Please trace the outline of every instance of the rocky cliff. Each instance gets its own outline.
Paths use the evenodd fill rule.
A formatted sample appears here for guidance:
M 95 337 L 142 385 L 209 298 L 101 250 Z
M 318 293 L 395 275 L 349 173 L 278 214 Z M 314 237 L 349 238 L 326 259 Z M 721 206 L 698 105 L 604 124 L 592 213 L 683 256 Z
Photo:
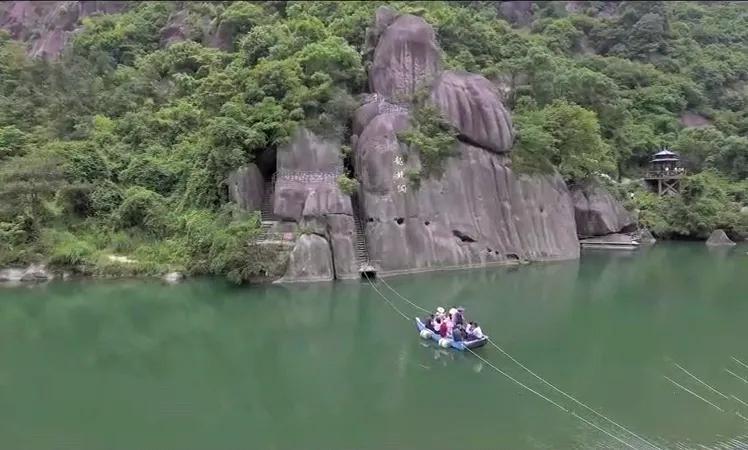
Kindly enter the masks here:
M 534 176 L 517 175 L 512 169 L 509 157 L 513 141 L 511 119 L 492 83 L 479 75 L 442 71 L 440 53 L 433 29 L 421 18 L 409 15 L 393 18 L 392 12 L 379 10 L 374 28 L 380 36 L 375 48 L 370 81 L 372 94 L 354 116 L 353 135 L 356 174 L 361 183 L 360 195 L 369 253 L 372 261 L 382 274 L 436 269 L 441 267 L 481 265 L 523 260 L 533 261 L 576 258 L 579 254 L 573 204 L 567 187 L 558 175 Z M 403 174 L 420 167 L 418 153 L 399 139 L 398 134 L 410 127 L 412 105 L 404 99 L 423 88 L 430 90 L 427 101 L 436 106 L 458 132 L 457 156 L 445 160 L 443 175 L 427 178 L 416 188 Z
M 635 230 L 636 222 L 632 216 L 610 192 L 597 182 L 587 182 L 576 186 L 571 189 L 574 206 L 575 217 L 578 235 L 582 238 L 596 236 L 602 236 L 622 232 L 630 232 Z
M 277 167 L 273 201 L 273 213 L 283 221 L 294 226 L 300 236 L 290 256 L 289 267 L 283 281 L 313 281 L 352 278 L 359 276 L 354 251 L 355 227 L 351 198 L 340 190 L 336 180 L 343 171 L 343 161 L 340 141 L 322 138 L 301 127 L 296 132 L 290 143 L 279 150 L 277 156 Z
M 83 18 L 98 13 L 115 13 L 126 9 L 131 2 L 121 1 L 9 1 L 0 3 L 0 28 L 7 30 L 13 38 L 26 42 L 28 46 L 29 55 L 36 57 L 57 57 L 62 51 L 75 30 L 79 27 Z
M 336 180 L 345 170 L 341 141 L 320 137 L 302 126 L 276 154 L 274 184 L 268 188 L 268 164 L 250 164 L 233 172 L 227 179 L 229 197 L 246 210 L 261 210 L 277 222 L 266 226 L 270 234 L 275 231 L 295 236 L 284 281 L 312 281 L 359 277 L 362 262 L 369 262 L 382 274 L 529 261 L 572 259 L 579 257 L 578 236 L 618 233 L 633 223 L 621 206 L 601 187 L 575 187 L 572 193 L 558 174 L 524 175 L 513 171 L 510 158 L 514 139 L 511 116 L 492 81 L 472 73 L 444 70 L 435 31 L 424 19 L 413 15 L 398 15 L 392 10 L 382 6 L 366 36 L 369 92 L 352 118 L 352 169 L 361 186 L 354 198 L 342 192 Z M 39 2 L 19 1 L 0 3 L 0 26 L 27 43 L 33 56 L 54 57 L 60 53 L 85 16 L 126 10 L 129 2 Z M 412 127 L 414 107 L 433 105 L 456 132 L 455 155 L 443 161 L 443 171 L 414 183 L 407 174 L 422 168 L 418 149 L 409 147 L 399 136 Z M 217 18 L 196 31 L 189 29 L 188 11 L 175 7 L 160 35 L 162 46 L 182 40 L 197 31 L 206 45 L 227 49 L 231 41 Z M 514 2 L 520 13 L 531 2 Z M 362 245 L 369 258 L 362 261 Z
M 360 184 L 358 196 L 365 235 L 369 261 L 380 274 L 387 274 L 504 263 L 578 258 L 579 249 L 572 196 L 558 173 L 534 177 L 514 173 L 509 157 L 513 142 L 512 119 L 491 82 L 479 75 L 441 70 L 441 53 L 432 27 L 419 17 L 408 15 L 397 17 L 390 9 L 380 8 L 373 29 L 369 31 L 369 44 L 373 46 L 369 83 L 371 91 L 353 117 L 352 133 L 353 167 Z M 298 226 L 299 234 L 284 281 L 315 280 L 356 277 L 360 268 L 355 258 L 355 220 L 350 198 L 342 193 L 334 180 L 343 170 L 340 143 L 320 138 L 302 128 L 286 148 L 279 150 L 274 200 L 274 215 Z M 417 187 L 406 179 L 407 171 L 421 168 L 418 150 L 403 143 L 398 135 L 411 127 L 414 94 L 426 88 L 425 101 L 437 107 L 457 132 L 456 155 L 445 160 L 443 174 L 424 178 Z

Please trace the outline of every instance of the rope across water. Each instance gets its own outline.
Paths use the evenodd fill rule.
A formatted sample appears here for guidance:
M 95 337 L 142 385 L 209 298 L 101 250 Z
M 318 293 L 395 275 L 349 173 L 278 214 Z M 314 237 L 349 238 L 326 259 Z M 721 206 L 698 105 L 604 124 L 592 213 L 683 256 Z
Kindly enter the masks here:
M 557 387 L 534 372 L 511 355 L 489 338 L 488 340 L 489 344 L 498 350 L 509 359 L 531 375 L 557 392 L 601 418 L 605 420 L 639 440 L 653 448 L 659 450 L 663 450 L 654 444 L 625 427 L 593 409 Z M 569 412 L 568 410 L 557 403 L 538 393 L 505 373 L 470 349 L 467 350 L 490 366 L 495 370 L 519 384 L 523 387 L 530 390 L 546 400 L 559 407 L 564 411 Z M 415 308 L 427 314 L 432 312 L 405 297 L 392 287 L 385 280 L 380 278 L 381 283 L 391 291 L 398 297 Z M 629 444 L 612 435 L 593 424 L 590 424 L 632 448 Z M 578 416 L 572 412 L 573 415 Z

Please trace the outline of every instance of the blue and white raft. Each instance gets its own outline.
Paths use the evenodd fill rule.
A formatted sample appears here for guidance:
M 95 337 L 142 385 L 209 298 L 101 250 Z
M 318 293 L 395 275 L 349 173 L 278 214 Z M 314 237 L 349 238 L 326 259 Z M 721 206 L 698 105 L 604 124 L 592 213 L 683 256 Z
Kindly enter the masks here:
M 432 339 L 438 342 L 441 347 L 446 348 L 451 347 L 457 350 L 463 351 L 467 349 L 475 349 L 484 346 L 488 340 L 487 336 L 477 339 L 457 342 L 450 338 L 443 338 L 438 334 L 426 328 L 424 323 L 417 316 L 415 320 L 417 328 L 421 337 L 425 339 Z

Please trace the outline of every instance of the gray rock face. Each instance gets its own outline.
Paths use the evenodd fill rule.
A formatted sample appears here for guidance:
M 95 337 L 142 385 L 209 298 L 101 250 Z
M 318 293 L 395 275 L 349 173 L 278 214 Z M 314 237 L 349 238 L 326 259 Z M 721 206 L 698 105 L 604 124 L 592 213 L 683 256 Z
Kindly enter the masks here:
M 594 237 L 580 240 L 580 244 L 610 244 L 612 245 L 619 244 L 636 245 L 636 240 L 632 235 L 623 233 L 614 233 L 606 235 Z
M 262 204 L 264 184 L 262 175 L 258 168 L 255 164 L 249 164 L 240 168 L 231 173 L 228 178 L 229 196 L 231 200 L 242 208 L 248 211 L 260 210 Z
M 180 272 L 171 272 L 166 274 L 161 278 L 166 282 L 171 284 L 175 284 L 180 282 L 184 280 L 185 276 Z
M 278 151 L 274 204 L 274 213 L 284 220 L 299 223 L 301 229 L 308 233 L 296 242 L 284 281 L 315 281 L 328 279 L 326 270 L 318 273 L 307 267 L 310 261 L 330 261 L 329 278 L 350 278 L 358 275 L 354 250 L 355 228 L 351 199 L 340 190 L 336 180 L 343 168 L 339 142 L 322 139 L 305 129 L 299 129 L 290 144 Z
M 461 139 L 479 147 L 499 153 L 510 152 L 513 142 L 513 135 L 511 118 L 494 86 L 483 76 L 462 72 L 447 71 L 441 74 L 435 83 L 430 97 L 432 102 L 440 108 L 444 117 L 459 131 Z
M 655 238 L 652 234 L 647 228 L 643 228 L 640 232 L 638 237 L 639 243 L 647 245 L 656 243 L 656 239 Z
M 29 55 L 33 57 L 39 57 L 55 59 L 60 55 L 71 37 L 80 26 L 83 18 L 98 13 L 108 14 L 123 11 L 131 6 L 131 2 L 121 1 L 7 1 L 0 3 L 0 28 L 8 30 L 13 38 L 26 42 Z
M 301 228 L 318 235 L 327 241 L 332 251 L 335 277 L 340 279 L 347 278 L 355 278 L 358 274 L 354 250 L 355 236 L 355 226 L 350 197 L 343 194 L 336 185 L 321 185 L 311 191 L 306 200 L 302 213 Z
M 320 185 L 336 186 L 337 177 L 342 171 L 342 158 L 339 142 L 324 140 L 304 128 L 299 128 L 290 143 L 278 151 L 277 158 L 277 176 L 274 195 L 274 213 L 283 219 L 296 221 L 300 221 L 307 196 Z
M 33 264 L 25 268 L 12 268 L 0 269 L 0 282 L 36 282 L 47 281 L 53 279 L 54 275 L 46 269 L 45 265 L 39 265 Z
M 513 138 L 510 118 L 493 86 L 485 78 L 465 73 L 439 73 L 439 51 L 433 38 L 433 30 L 419 18 L 404 16 L 395 20 L 382 34 L 376 50 L 370 84 L 374 94 L 356 113 L 353 123 L 355 167 L 357 177 L 361 184 L 361 198 L 369 255 L 381 273 L 409 272 L 455 266 L 481 265 L 527 260 L 571 259 L 580 256 L 570 192 L 559 175 L 529 177 L 515 174 L 505 154 L 510 151 Z M 446 160 L 442 177 L 425 179 L 417 189 L 407 180 L 406 172 L 420 168 L 418 153 L 399 141 L 397 134 L 410 126 L 410 114 L 407 107 L 396 105 L 399 97 L 412 93 L 421 82 L 429 79 L 434 81 L 429 99 L 459 131 L 458 156 Z
M 403 15 L 394 20 L 382 33 L 375 50 L 373 61 L 369 76 L 369 83 L 372 91 L 383 95 L 390 99 L 397 101 L 403 101 L 413 95 L 418 87 L 425 81 L 435 78 L 441 67 L 441 57 L 434 31 L 422 18 L 411 15 Z
M 187 40 L 190 33 L 188 22 L 188 11 L 184 10 L 180 10 L 171 14 L 167 21 L 167 23 L 161 31 L 160 44 L 161 47 L 166 47 L 172 44 Z
M 288 267 L 285 276 L 279 281 L 286 282 L 317 281 L 330 281 L 334 279 L 334 274 L 332 256 L 329 243 L 325 238 L 314 234 L 304 234 L 297 240 L 296 244 L 289 257 Z
M 397 115 L 383 115 L 374 119 L 359 140 L 357 169 L 362 185 L 369 255 L 383 273 L 434 269 L 439 267 L 481 265 L 522 260 L 548 260 L 577 258 L 579 250 L 570 195 L 560 176 L 527 177 L 514 174 L 505 158 L 466 144 L 459 144 L 460 156 L 447 160 L 442 178 L 424 180 L 418 190 L 406 184 L 406 192 L 400 192 L 395 158 L 401 155 L 395 134 L 404 119 Z M 408 164 L 417 164 L 417 156 L 409 155 Z
M 707 240 L 705 245 L 712 246 L 730 246 L 737 244 L 731 240 L 722 229 L 718 229 L 713 231 Z
M 355 251 L 356 233 L 354 218 L 348 215 L 341 215 L 330 215 L 326 217 L 328 226 L 327 231 L 327 237 L 332 247 L 335 273 L 336 279 L 354 279 L 359 277 L 359 273 Z
M 630 230 L 635 224 L 633 217 L 605 188 L 596 183 L 590 183 L 573 187 L 571 191 L 574 204 L 577 232 L 580 237 L 600 236 Z

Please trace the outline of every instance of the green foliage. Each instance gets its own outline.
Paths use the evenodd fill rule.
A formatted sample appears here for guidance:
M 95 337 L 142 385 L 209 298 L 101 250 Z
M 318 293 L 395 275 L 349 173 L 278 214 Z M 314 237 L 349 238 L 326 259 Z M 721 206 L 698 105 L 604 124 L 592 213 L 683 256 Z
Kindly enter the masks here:
M 49 259 L 49 263 L 54 267 L 74 267 L 76 266 L 90 264 L 95 253 L 96 249 L 90 243 L 77 239 L 72 233 L 57 233 L 51 243 L 52 249 Z
M 60 161 L 54 157 L 35 153 L 24 157 L 12 158 L 0 165 L 0 220 L 14 221 L 25 225 L 25 231 L 30 234 L 35 233 L 39 227 L 53 215 L 53 211 L 49 208 L 49 203 L 60 189 L 66 185 L 63 174 L 60 168 Z
M 359 186 L 359 182 L 355 178 L 351 178 L 344 174 L 341 174 L 337 179 L 337 183 L 342 192 L 347 195 L 352 195 L 357 192 Z
M 28 138 L 27 134 L 12 125 L 0 128 L 0 161 L 9 157 L 20 156 L 25 153 L 25 148 Z
M 418 153 L 424 175 L 428 177 L 434 175 L 439 176 L 443 168 L 443 163 L 447 158 L 456 155 L 457 133 L 449 123 L 443 117 L 438 107 L 431 105 L 420 105 L 413 111 L 412 128 L 399 134 L 399 138 Z
M 595 173 L 609 173 L 614 171 L 613 160 L 608 146 L 602 139 L 598 122 L 595 114 L 577 105 L 558 100 L 540 110 L 530 110 L 517 115 L 515 123 L 518 130 L 518 146 L 513 156 L 519 169 L 546 171 L 555 167 L 565 179 L 572 181 L 582 180 Z
M 706 171 L 683 180 L 682 195 L 661 197 L 651 192 L 636 192 L 630 205 L 639 212 L 639 221 L 657 235 L 664 237 L 684 237 L 704 239 L 715 229 L 724 229 L 729 233 L 745 232 L 748 228 L 748 219 L 740 213 L 742 191 L 736 191 L 728 180 L 711 171 Z
M 115 220 L 118 226 L 125 229 L 136 227 L 140 228 L 157 236 L 163 235 L 166 232 L 168 211 L 166 200 L 159 194 L 142 187 L 136 186 L 127 189 L 124 193 L 122 202 L 119 206 L 114 214 Z

